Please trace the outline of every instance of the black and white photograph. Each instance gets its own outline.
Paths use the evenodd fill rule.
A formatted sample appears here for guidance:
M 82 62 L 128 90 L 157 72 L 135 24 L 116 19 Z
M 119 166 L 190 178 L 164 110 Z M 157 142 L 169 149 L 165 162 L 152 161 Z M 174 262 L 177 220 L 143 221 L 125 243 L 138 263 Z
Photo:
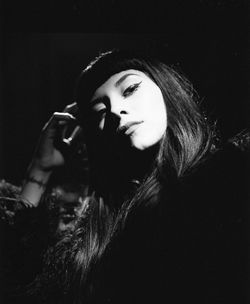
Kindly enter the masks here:
M 159 1 L 113 0 L 103 1 L 91 0 L 11 1 L 3 0 L 0 6 L 0 231 L 0 304 L 184 304 L 246 304 L 250 302 L 249 258 L 250 230 L 250 125 L 249 68 L 249 4 L 247 0 L 197 0 L 189 1 L 173 0 Z

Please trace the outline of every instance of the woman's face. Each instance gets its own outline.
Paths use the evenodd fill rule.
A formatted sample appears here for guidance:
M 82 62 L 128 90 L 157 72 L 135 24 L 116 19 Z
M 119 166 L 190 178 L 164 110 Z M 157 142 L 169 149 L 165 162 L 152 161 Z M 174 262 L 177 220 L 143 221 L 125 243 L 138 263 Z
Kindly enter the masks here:
M 123 71 L 112 76 L 95 91 L 90 103 L 91 115 L 95 124 L 99 132 L 106 132 L 126 138 L 131 146 L 139 150 L 144 150 L 158 143 L 165 133 L 167 126 L 167 115 L 166 108 L 160 88 L 144 73 L 140 71 L 131 69 Z

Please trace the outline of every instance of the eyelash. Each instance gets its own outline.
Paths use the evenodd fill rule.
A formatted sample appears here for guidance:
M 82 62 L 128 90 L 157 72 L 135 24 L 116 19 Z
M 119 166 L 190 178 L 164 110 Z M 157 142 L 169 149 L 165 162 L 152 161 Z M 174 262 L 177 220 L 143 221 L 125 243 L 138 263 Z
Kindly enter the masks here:
M 127 97 L 133 94 L 139 87 L 141 83 L 141 82 L 134 84 L 130 86 L 126 89 L 124 90 L 123 95 L 125 97 Z
M 141 82 L 134 84 L 125 89 L 122 95 L 124 96 L 122 97 L 127 97 L 133 94 L 139 87 L 142 81 Z M 106 114 L 106 110 L 108 109 L 105 108 L 103 109 L 102 109 L 98 111 L 96 111 L 93 113 L 95 118 L 97 119 L 101 119 Z
M 94 115 L 97 119 L 103 118 L 103 117 L 106 113 L 107 109 L 105 108 L 104 108 L 100 110 L 95 112 Z

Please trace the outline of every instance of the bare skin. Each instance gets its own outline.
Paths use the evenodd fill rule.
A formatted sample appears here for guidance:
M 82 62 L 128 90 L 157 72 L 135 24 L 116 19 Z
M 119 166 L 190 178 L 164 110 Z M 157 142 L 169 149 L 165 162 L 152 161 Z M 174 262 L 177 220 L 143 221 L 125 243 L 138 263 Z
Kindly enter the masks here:
M 72 115 L 76 112 L 77 108 L 75 103 L 66 106 L 63 112 L 55 112 L 46 124 L 42 130 L 41 135 L 39 140 L 32 160 L 29 166 L 27 173 L 27 178 L 23 185 L 21 193 L 21 197 L 31 203 L 34 207 L 38 206 L 41 198 L 46 188 L 46 186 L 53 171 L 56 168 L 64 165 L 65 161 L 64 157 L 61 151 L 56 147 L 55 143 L 58 136 L 58 126 L 62 127 L 60 136 L 63 141 L 65 131 L 65 127 L 71 122 L 77 119 Z M 71 142 L 67 139 L 66 138 L 67 143 Z M 75 128 L 72 134 L 76 132 Z

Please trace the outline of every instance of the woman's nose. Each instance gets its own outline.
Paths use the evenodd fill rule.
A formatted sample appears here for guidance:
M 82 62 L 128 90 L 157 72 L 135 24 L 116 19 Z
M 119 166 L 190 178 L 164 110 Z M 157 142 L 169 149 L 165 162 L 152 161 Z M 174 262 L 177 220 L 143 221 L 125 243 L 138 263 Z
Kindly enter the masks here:
M 115 98 L 110 100 L 110 113 L 112 113 L 113 114 L 121 117 L 121 115 L 128 114 L 128 110 L 124 101 L 118 98 Z
M 124 103 L 125 102 L 116 98 L 112 98 L 114 99 L 109 99 L 108 106 L 107 105 L 108 111 L 106 114 L 105 124 L 104 129 L 107 131 L 111 130 L 110 131 L 112 132 L 118 128 L 120 124 L 121 120 L 123 116 L 124 115 L 128 114 L 128 112 Z

